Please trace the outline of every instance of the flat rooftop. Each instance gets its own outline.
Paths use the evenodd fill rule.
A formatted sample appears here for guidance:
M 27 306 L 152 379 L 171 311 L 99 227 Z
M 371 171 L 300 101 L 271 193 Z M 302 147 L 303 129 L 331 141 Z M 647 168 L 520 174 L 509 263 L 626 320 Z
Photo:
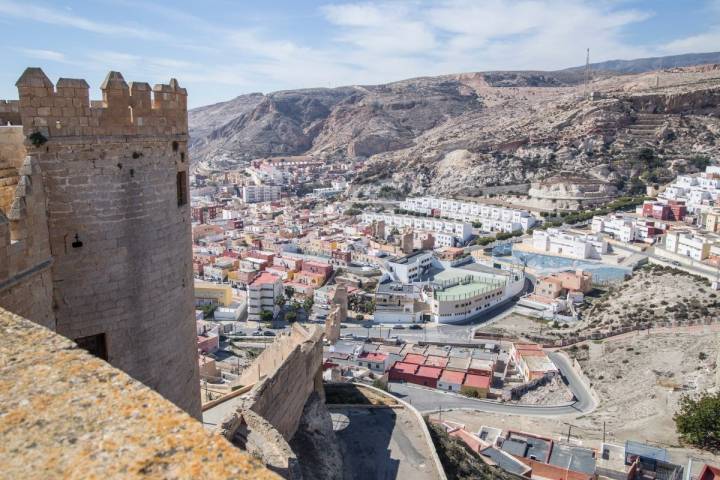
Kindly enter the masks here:
M 438 301 L 446 301 L 479 295 L 495 290 L 502 287 L 503 285 L 487 283 L 473 282 L 466 284 L 461 284 L 438 291 L 435 291 L 435 296 Z
M 428 255 L 431 252 L 420 250 L 422 251 L 417 251 L 401 257 L 395 257 L 388 260 L 390 262 L 398 264 L 405 264 L 417 261 L 418 257 Z

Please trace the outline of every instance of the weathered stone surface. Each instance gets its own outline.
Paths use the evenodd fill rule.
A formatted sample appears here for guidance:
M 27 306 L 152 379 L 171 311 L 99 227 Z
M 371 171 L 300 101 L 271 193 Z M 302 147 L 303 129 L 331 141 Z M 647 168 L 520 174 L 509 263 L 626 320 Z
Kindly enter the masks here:
M 241 452 L 224 439 L 206 433 L 201 424 L 159 395 L 108 364 L 86 353 L 69 340 L 16 315 L 0 309 L 0 428 L 3 440 L 0 444 L 0 464 L 3 478 L 46 479 L 51 478 L 147 478 L 184 479 L 277 478 L 256 460 Z
M 22 127 L 0 126 L 0 209 L 8 219 L 9 235 L 0 229 L 0 305 L 49 327 L 74 340 L 91 337 L 110 363 L 157 391 L 196 417 L 200 416 L 200 402 L 192 284 L 190 219 L 187 189 L 187 92 L 174 81 L 167 85 L 127 84 L 119 72 L 111 72 L 102 86 L 103 102 L 90 102 L 88 84 L 82 79 L 60 79 L 56 89 L 40 69 L 28 69 L 17 82 L 20 97 L 17 105 Z M 4 110 L 15 109 L 16 103 L 0 103 L 0 120 Z

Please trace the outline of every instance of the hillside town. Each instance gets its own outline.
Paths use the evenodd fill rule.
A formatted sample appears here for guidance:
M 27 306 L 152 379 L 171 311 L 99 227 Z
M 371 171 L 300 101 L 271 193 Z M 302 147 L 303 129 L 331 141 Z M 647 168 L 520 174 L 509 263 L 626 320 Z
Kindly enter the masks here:
M 573 411 L 592 413 L 601 401 L 577 347 L 588 348 L 583 338 L 607 338 L 654 327 L 648 322 L 597 327 L 593 319 L 599 294 L 644 276 L 652 283 L 654 269 L 663 269 L 708 283 L 710 291 L 720 289 L 720 237 L 718 231 L 720 167 L 709 166 L 702 172 L 682 175 L 658 191 L 648 189 L 647 195 L 617 198 L 573 221 L 573 211 L 522 209 L 495 204 L 490 197 L 471 201 L 429 196 L 377 201 L 354 198 L 345 173 L 324 169 L 305 158 L 278 161 L 256 160 L 241 174 L 198 170 L 190 177 L 195 288 L 201 372 L 207 402 L 227 394 L 252 362 L 246 355 L 295 324 L 318 324 L 325 330 L 323 376 L 325 382 L 374 386 L 407 400 L 430 417 L 431 424 L 465 443 L 488 463 L 528 478 L 613 478 L 639 471 L 662 478 L 680 478 L 689 458 L 704 464 L 688 450 L 669 450 L 646 437 L 604 432 L 601 443 L 569 427 L 566 438 L 556 438 L 539 424 L 530 431 L 524 425 L 482 424 L 461 410 L 499 411 L 511 415 L 534 409 L 555 409 L 561 418 Z M 703 325 L 714 330 L 711 318 L 694 321 L 670 315 L 657 326 Z M 505 330 L 517 318 L 541 329 Z M 297 182 L 330 185 L 298 192 Z M 261 200 L 252 192 L 269 191 Z
M 515 480 L 720 480 L 720 53 L 719 2 L 596 2 L 581 0 L 384 2 L 333 0 L 298 2 L 177 2 L 0 0 L 5 65 L 0 79 L 0 479 Z

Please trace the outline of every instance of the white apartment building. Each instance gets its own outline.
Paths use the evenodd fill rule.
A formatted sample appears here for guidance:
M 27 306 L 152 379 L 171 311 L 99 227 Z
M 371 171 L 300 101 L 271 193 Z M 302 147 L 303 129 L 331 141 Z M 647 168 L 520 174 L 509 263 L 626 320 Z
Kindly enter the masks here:
M 601 255 L 607 253 L 608 249 L 607 242 L 598 235 L 576 234 L 554 228 L 543 230 L 537 230 L 533 232 L 532 245 L 534 249 L 551 254 L 563 255 L 579 259 L 587 259 L 600 258 Z
M 250 283 L 247 286 L 248 320 L 253 321 L 260 321 L 262 318 L 262 312 L 267 311 L 272 312 L 274 318 L 279 312 L 280 308 L 276 303 L 277 298 L 282 295 L 283 289 L 282 281 L 280 277 L 267 272 L 263 272 Z
M 388 271 L 392 274 L 395 280 L 402 283 L 411 283 L 426 280 L 428 274 L 433 262 L 433 256 L 431 252 L 423 251 L 418 251 L 403 257 L 397 257 L 389 259 L 386 263 Z
M 602 233 L 610 235 L 615 239 L 624 242 L 629 242 L 638 241 L 652 243 L 653 239 L 662 233 L 666 226 L 664 223 L 628 215 L 616 213 L 605 216 L 596 216 L 592 218 L 591 231 L 597 234 Z
M 611 235 L 616 239 L 625 242 L 631 242 L 637 240 L 637 232 L 635 226 L 635 219 L 622 215 L 611 214 L 607 216 L 596 216 L 592 218 L 591 231 L 594 233 L 605 233 Z
M 280 199 L 281 187 L 273 185 L 251 185 L 243 187 L 243 201 L 246 203 L 254 203 L 276 201 Z
M 481 222 L 483 230 L 509 232 L 520 230 L 526 231 L 538 221 L 530 212 L 523 210 L 449 199 L 427 196 L 408 198 L 399 205 L 402 209 L 428 215 L 432 214 L 433 210 L 439 211 L 441 216 L 467 222 Z
M 429 217 L 418 217 L 407 215 L 401 215 L 385 213 L 377 213 L 367 212 L 362 214 L 362 221 L 369 224 L 375 221 L 385 221 L 386 228 L 396 227 L 400 230 L 405 227 L 409 227 L 415 230 L 427 231 L 433 233 L 436 238 L 436 243 L 441 244 L 437 239 L 439 234 L 445 234 L 452 237 L 457 243 L 463 243 L 470 239 L 472 235 L 472 225 L 466 222 L 447 220 Z M 448 243 L 449 237 L 445 236 L 443 241 Z M 445 246 L 456 246 L 454 245 L 442 245 Z
M 380 323 L 418 323 L 422 321 L 423 309 L 424 303 L 422 303 L 423 297 L 421 289 L 418 285 L 408 284 L 409 283 L 390 282 L 392 283 L 379 284 L 376 292 L 375 301 L 374 321 Z
M 718 242 L 718 237 L 698 233 L 687 229 L 681 230 L 671 230 L 666 233 L 665 240 L 664 249 L 671 253 L 688 257 L 694 260 L 699 261 L 707 259 L 710 254 L 711 247 Z
M 283 184 L 285 177 L 284 173 L 278 168 L 268 165 L 262 165 L 260 168 L 248 167 L 246 171 L 254 182 L 260 184 L 266 183 Z
M 704 207 L 712 206 L 717 204 L 720 193 L 720 167 L 716 166 L 708 166 L 705 172 L 695 175 L 679 175 L 673 183 L 667 187 L 660 197 L 670 200 L 684 200 L 689 212 L 696 213 Z

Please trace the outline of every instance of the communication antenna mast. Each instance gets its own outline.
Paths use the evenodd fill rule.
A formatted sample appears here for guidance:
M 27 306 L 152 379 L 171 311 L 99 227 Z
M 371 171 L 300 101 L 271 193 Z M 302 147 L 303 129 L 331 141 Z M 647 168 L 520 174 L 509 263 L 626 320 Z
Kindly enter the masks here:
M 591 49 L 587 48 L 586 53 L 585 77 L 584 86 L 584 94 L 585 98 L 589 98 L 589 89 L 590 71 L 589 53 Z

